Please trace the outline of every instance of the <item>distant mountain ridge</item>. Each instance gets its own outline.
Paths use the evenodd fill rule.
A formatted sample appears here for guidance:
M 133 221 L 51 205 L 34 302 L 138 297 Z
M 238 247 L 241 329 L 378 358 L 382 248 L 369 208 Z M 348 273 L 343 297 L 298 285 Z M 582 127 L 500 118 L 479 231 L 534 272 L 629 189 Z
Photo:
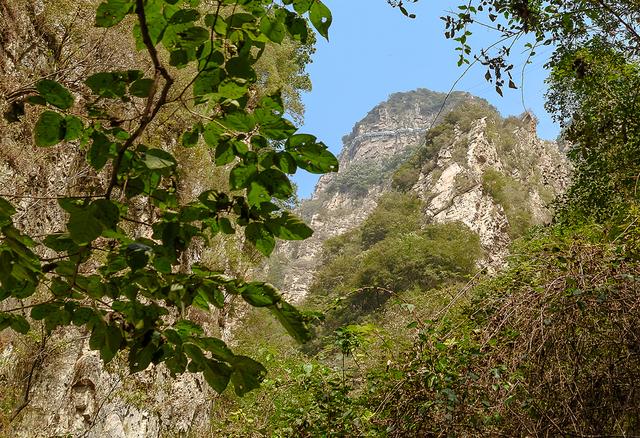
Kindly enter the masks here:
M 543 223 L 551 218 L 547 204 L 567 186 L 569 173 L 567 161 L 555 143 L 539 140 L 535 130 L 536 120 L 532 115 L 504 118 L 484 100 L 463 92 L 455 92 L 449 96 L 422 88 L 412 91 L 392 94 L 387 100 L 377 105 L 343 137 L 343 148 L 339 155 L 340 172 L 322 175 L 311 198 L 302 202 L 298 212 L 314 229 L 314 235 L 305 241 L 284 244 L 276 257 L 279 274 L 278 284 L 293 301 L 303 300 L 313 279 L 314 270 L 318 263 L 324 241 L 359 226 L 377 205 L 377 199 L 388 190 L 415 191 L 426 204 L 425 217 L 434 222 L 461 221 L 478 233 L 488 257 L 482 263 L 491 268 L 499 266 L 504 259 L 511 238 L 526 225 Z

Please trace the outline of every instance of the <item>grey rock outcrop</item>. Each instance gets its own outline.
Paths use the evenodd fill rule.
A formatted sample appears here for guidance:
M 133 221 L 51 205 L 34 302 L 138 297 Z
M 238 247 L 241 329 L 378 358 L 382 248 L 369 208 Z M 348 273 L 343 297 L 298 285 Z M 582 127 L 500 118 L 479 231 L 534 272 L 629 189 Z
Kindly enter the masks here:
M 360 225 L 375 208 L 379 197 L 391 188 L 391 181 L 395 172 L 425 145 L 425 138 L 429 129 L 443 122 L 450 124 L 452 135 L 444 144 L 438 144 L 435 156 L 418 163 L 417 176 L 411 188 L 425 201 L 427 220 L 438 222 L 461 221 L 478 233 L 487 256 L 481 263 L 492 270 L 503 264 L 518 214 L 511 214 L 514 209 L 523 209 L 522 213 L 530 216 L 531 224 L 546 223 L 552 216 L 548 205 L 557 194 L 563 192 L 568 182 L 568 163 L 555 143 L 541 140 L 537 137 L 534 117 L 527 113 L 520 118 L 502 119 L 497 112 L 484 101 L 465 93 L 454 93 L 440 112 L 445 95 L 421 89 L 412 92 L 394 94 L 385 102 L 378 105 L 343 138 L 343 149 L 339 156 L 340 172 L 321 177 L 310 200 L 303 201 L 299 212 L 314 230 L 314 235 L 307 241 L 283 245 L 279 262 L 285 266 L 280 286 L 294 302 L 303 300 L 313 279 L 315 266 L 319 265 L 323 242 L 331 237 L 339 235 Z M 510 202 L 489 191 L 487 178 L 494 175 L 518 186 L 514 190 L 523 201 L 520 205 L 502 205 Z M 472 124 L 463 129 L 446 115 L 465 102 L 483 108 L 475 120 L 471 109 Z M 491 124 L 481 114 L 489 110 Z

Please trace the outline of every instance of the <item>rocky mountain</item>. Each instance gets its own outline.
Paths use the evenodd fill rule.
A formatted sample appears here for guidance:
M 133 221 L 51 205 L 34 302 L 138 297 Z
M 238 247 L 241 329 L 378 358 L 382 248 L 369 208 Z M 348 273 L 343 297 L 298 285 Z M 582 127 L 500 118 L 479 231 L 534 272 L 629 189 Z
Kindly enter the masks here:
M 536 118 L 530 114 L 504 118 L 485 101 L 466 93 L 454 93 L 445 101 L 445 95 L 424 89 L 409 92 L 392 94 L 389 99 L 372 109 L 343 140 L 339 172 L 321 177 L 311 199 L 303 201 L 299 211 L 315 231 L 313 237 L 303 242 L 285 245 L 276 259 L 281 277 L 279 284 L 294 301 L 301 301 L 306 295 L 317 265 L 324 241 L 358 226 L 375 207 L 381 194 L 390 190 L 415 191 L 426 204 L 424 215 L 432 222 L 460 221 L 479 234 L 486 256 L 481 265 L 493 270 L 502 264 L 510 241 L 531 225 L 545 223 L 551 219 L 550 204 L 558 194 L 563 192 L 568 182 L 569 170 L 567 161 L 554 142 L 544 141 L 536 136 Z

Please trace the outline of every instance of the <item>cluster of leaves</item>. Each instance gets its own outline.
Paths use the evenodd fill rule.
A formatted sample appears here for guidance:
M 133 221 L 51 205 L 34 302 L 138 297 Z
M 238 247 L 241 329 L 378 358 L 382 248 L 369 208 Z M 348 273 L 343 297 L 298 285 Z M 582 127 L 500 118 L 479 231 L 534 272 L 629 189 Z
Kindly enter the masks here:
M 564 128 L 561 138 L 569 144 L 569 155 L 574 165 L 573 183 L 565 197 L 563 210 L 561 216 L 563 220 L 593 219 L 604 222 L 615 216 L 624 217 L 630 203 L 636 203 L 638 198 L 638 175 L 640 171 L 640 126 L 638 122 L 637 109 L 640 102 L 637 91 L 640 84 L 640 70 L 635 61 L 631 61 L 597 38 L 583 47 L 558 53 L 550 80 L 551 87 L 548 97 L 547 107 L 556 113 Z
M 532 226 L 534 221 L 531 210 L 531 202 L 529 193 L 526 187 L 519 181 L 512 177 L 492 168 L 487 168 L 482 175 L 482 186 L 484 191 L 490 195 L 498 204 L 502 206 L 509 224 L 509 234 L 513 239 L 521 236 Z
M 554 45 L 559 48 L 572 50 L 582 46 L 595 35 L 601 37 L 610 47 L 635 57 L 639 52 L 640 33 L 638 30 L 636 17 L 640 11 L 638 3 L 633 0 L 610 1 L 602 0 L 530 0 L 514 1 L 478 0 L 459 5 L 457 11 L 453 11 L 441 18 L 445 23 L 445 37 L 456 41 L 461 45 L 456 49 L 460 51 L 459 65 L 469 62 L 472 57 L 487 67 L 485 78 L 496 85 L 496 90 L 500 95 L 507 79 L 509 88 L 516 88 L 511 75 L 514 64 L 509 61 L 514 44 L 525 35 L 532 36 L 524 46 L 528 51 L 528 60 L 536 54 L 536 50 L 541 46 Z M 498 41 L 474 54 L 470 42 L 475 25 L 495 30 Z M 490 51 L 497 46 L 497 52 Z
M 139 70 L 98 72 L 85 79 L 86 104 L 81 107 L 72 92 L 59 82 L 47 79 L 37 82 L 37 93 L 20 102 L 44 107 L 33 132 L 36 146 L 47 147 L 70 141 L 86 152 L 87 163 L 108 183 L 80 195 L 57 199 L 68 218 L 65 230 L 36 239 L 13 226 L 14 207 L 0 198 L 1 241 L 0 246 L 0 300 L 12 299 L 18 306 L 0 313 L 0 330 L 8 327 L 25 334 L 31 327 L 23 311 L 30 308 L 30 318 L 42 321 L 47 331 L 71 324 L 87 327 L 91 332 L 89 344 L 108 363 L 120 350 L 128 350 L 130 371 L 145 370 L 151 364 L 165 363 L 172 373 L 201 372 L 212 388 L 221 393 L 231 380 L 239 396 L 258 386 L 266 369 L 250 357 L 234 354 L 221 340 L 209 336 L 189 318 L 189 308 L 224 307 L 226 295 L 238 295 L 251 306 L 268 308 L 293 337 L 301 342 L 309 338 L 304 317 L 269 284 L 232 278 L 201 266 L 183 266 L 183 255 L 193 241 L 204 241 L 219 233 L 231 234 L 244 227 L 244 237 L 266 256 L 274 250 L 275 239 L 300 240 L 313 233 L 301 220 L 279 207 L 278 202 L 290 198 L 294 191 L 288 176 L 300 168 L 316 174 L 337 170 L 338 161 L 314 136 L 296 133 L 296 127 L 284 117 L 284 107 L 278 92 L 254 99 L 257 80 L 254 66 L 267 44 L 280 44 L 286 35 L 304 44 L 309 34 L 306 16 L 322 36 L 327 37 L 332 15 L 321 1 L 290 0 L 281 5 L 261 0 L 222 0 L 216 3 L 214 13 L 201 15 L 198 0 L 107 0 L 98 6 L 95 25 L 106 28 L 117 26 L 130 14 L 136 17 L 133 33 L 139 47 L 148 53 L 155 74 L 148 78 Z M 189 148 L 204 140 L 219 166 L 232 166 L 229 177 L 230 193 L 206 190 L 190 203 L 180 204 L 176 191 L 179 162 L 170 151 L 145 145 L 141 140 L 163 108 L 178 100 L 199 118 L 182 136 L 181 147 Z M 151 203 L 155 211 L 145 237 L 136 237 L 125 228 L 130 204 L 139 201 Z M 188 68 L 196 72 L 187 87 L 177 91 L 172 71 Z M 131 105 L 142 105 L 141 114 L 125 126 L 118 118 Z M 6 118 L 16 122 L 21 115 L 11 109 Z M 193 105 L 182 98 L 190 92 Z

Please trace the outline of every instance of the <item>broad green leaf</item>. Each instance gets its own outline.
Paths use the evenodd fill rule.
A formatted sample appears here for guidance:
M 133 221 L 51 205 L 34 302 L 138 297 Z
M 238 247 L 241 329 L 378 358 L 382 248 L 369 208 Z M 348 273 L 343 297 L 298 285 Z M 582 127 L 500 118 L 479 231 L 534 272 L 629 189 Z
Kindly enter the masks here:
M 104 199 L 98 199 L 91 204 L 91 213 L 102 225 L 105 229 L 115 230 L 120 218 L 120 211 L 118 207 L 114 202 Z
M 120 349 L 121 344 L 123 339 L 122 333 L 120 328 L 114 325 L 107 325 L 105 332 L 105 341 L 104 346 L 100 349 L 101 357 L 105 364 L 110 362 L 115 356 Z
M 268 37 L 272 41 L 279 44 L 283 41 L 286 31 L 285 25 L 279 20 L 275 18 L 266 15 L 262 17 L 260 24 L 260 31 Z
M 261 203 L 270 201 L 271 197 L 268 191 L 261 182 L 256 181 L 252 181 L 247 191 L 247 200 L 250 205 L 255 206 L 260 205 Z
M 45 239 L 44 244 L 48 247 L 58 252 L 67 251 L 74 251 L 78 249 L 78 247 L 69 236 L 68 234 L 62 233 L 49 234 Z
M 288 212 L 283 212 L 280 217 L 270 219 L 265 221 L 265 225 L 275 236 L 285 240 L 302 240 L 308 238 L 313 234 L 313 230 L 306 225 L 303 221 L 294 215 Z
M 81 137 L 84 127 L 83 123 L 79 118 L 74 116 L 69 115 L 64 118 L 64 125 L 65 135 L 64 140 L 69 141 L 75 140 Z
M 209 337 L 201 337 L 199 338 L 192 338 L 191 341 L 203 349 L 212 353 L 213 357 L 219 360 L 229 362 L 234 359 L 235 355 L 233 353 L 228 347 L 225 342 L 217 338 Z
M 258 388 L 266 375 L 267 371 L 265 367 L 256 361 L 246 356 L 235 356 L 232 363 L 233 367 L 233 372 L 231 375 L 231 380 L 234 386 L 235 393 L 239 396 L 243 396 L 250 391 Z
M 229 366 L 221 362 L 209 359 L 206 359 L 203 371 L 203 375 L 208 384 L 217 392 L 220 394 L 225 390 L 228 385 L 231 376 L 232 370 Z
M 311 6 L 309 12 L 309 18 L 313 25 L 320 34 L 328 40 L 328 31 L 332 21 L 332 16 L 330 10 L 319 0 L 315 0 Z
M 145 12 L 149 36 L 154 45 L 161 41 L 165 30 L 167 26 L 167 22 L 164 17 L 163 12 L 164 0 L 145 0 Z
M 15 331 L 21 334 L 27 334 L 30 328 L 30 326 L 28 322 L 23 316 L 19 315 L 13 315 L 10 323 L 10 327 Z
M 272 234 L 260 223 L 252 222 L 245 227 L 245 235 L 248 240 L 255 245 L 258 250 L 264 255 L 268 257 L 273 251 L 275 247 L 275 240 Z
M 100 132 L 94 132 L 91 137 L 93 141 L 87 154 L 87 160 L 89 163 L 95 170 L 100 171 L 106 164 L 112 153 L 112 149 L 115 149 L 116 144 L 109 140 L 107 136 Z
M 287 199 L 293 195 L 293 188 L 287 176 L 277 169 L 268 169 L 258 174 L 258 180 L 263 188 L 264 187 L 270 195 L 279 199 Z
M 68 109 L 73 105 L 74 99 L 70 92 L 64 87 L 56 81 L 44 79 L 37 82 L 36 88 L 42 97 L 50 104 L 60 109 Z
M 246 302 L 255 307 L 262 307 L 271 306 L 281 301 L 281 296 L 273 286 L 267 283 L 261 282 L 252 282 L 246 284 L 240 288 L 241 295 Z
M 283 151 L 277 153 L 274 158 L 274 164 L 282 171 L 287 174 L 293 174 L 296 172 L 297 168 L 296 162 L 292 155 L 289 152 Z
M 198 325 L 189 320 L 182 319 L 176 322 L 173 327 L 178 334 L 184 339 L 186 339 L 191 336 L 198 335 L 203 335 L 204 331 L 201 326 Z
M 125 257 L 127 264 L 133 272 L 134 271 L 144 268 L 147 264 L 149 260 L 152 253 L 152 248 L 147 245 L 142 244 L 137 242 L 135 242 L 128 245 L 125 252 Z
M 221 96 L 225 98 L 234 100 L 244 97 L 248 90 L 248 87 L 245 85 L 240 85 L 235 82 L 231 80 L 225 80 L 218 86 L 217 93 Z
M 218 124 L 219 123 L 211 122 L 204 127 L 203 137 L 208 146 L 213 147 L 217 147 L 221 137 L 221 135 L 225 132 L 225 128 Z
M 315 143 L 313 144 L 306 144 L 289 151 L 294 157 L 298 166 L 303 169 L 311 173 L 321 174 L 329 172 L 337 172 L 339 164 L 337 158 L 321 143 Z
M 127 88 L 127 84 L 131 82 L 129 72 L 102 72 L 90 76 L 85 80 L 85 84 L 90 87 L 93 92 L 101 97 L 112 98 L 121 98 L 126 94 Z
M 293 5 L 294 9 L 297 13 L 301 15 L 309 11 L 309 10 L 314 2 L 314 0 L 293 0 Z
M 208 69 L 201 71 L 194 83 L 193 88 L 193 95 L 197 98 L 209 94 L 217 92 L 219 85 L 224 78 L 224 71 L 220 68 L 208 68 Z
M 44 111 L 40 116 L 35 126 L 34 130 L 35 142 L 38 147 L 46 147 L 55 145 L 63 140 L 65 137 L 64 117 L 58 113 L 51 111 Z
M 241 132 L 248 132 L 252 130 L 255 126 L 255 121 L 252 116 L 246 113 L 242 112 L 235 112 L 227 115 L 221 122 L 224 126 L 230 129 Z
M 146 167 L 150 169 L 155 170 L 171 168 L 175 167 L 177 163 L 174 157 L 169 153 L 160 149 L 150 149 L 145 152 L 143 161 Z
M 294 339 L 301 343 L 307 342 L 311 337 L 311 333 L 305 324 L 303 316 L 300 313 L 295 307 L 285 302 L 280 302 L 279 305 L 269 308 L 281 324 Z
M 136 81 L 132 83 L 129 89 L 130 94 L 136 97 L 145 98 L 149 96 L 154 83 L 154 79 L 144 78 Z
M 129 12 L 133 10 L 135 4 L 135 0 L 108 0 L 108 1 L 101 3 L 98 7 L 96 15 L 95 24 L 96 27 L 111 27 L 119 23 Z
M 152 341 L 150 343 L 143 347 L 139 345 L 135 345 L 129 349 L 129 367 L 132 372 L 137 372 L 145 370 L 149 365 L 152 361 L 153 355 L 157 350 L 157 348 Z M 101 357 L 103 353 L 101 349 Z
M 200 136 L 201 129 L 201 125 L 199 126 L 195 126 L 194 129 L 184 132 L 182 139 L 182 145 L 185 147 L 191 147 L 196 146 L 199 140 Z
M 9 202 L 4 199 L 5 198 L 0 197 L 0 218 L 9 218 L 15 214 L 16 210 L 14 206 Z
M 169 20 L 169 24 L 183 24 L 192 22 L 196 21 L 200 18 L 200 14 L 197 10 L 191 9 L 180 9 L 171 16 Z
M 247 187 L 252 179 L 257 175 L 257 169 L 255 165 L 248 165 L 239 163 L 232 169 L 229 176 L 229 180 L 231 188 L 235 190 Z
M 80 209 L 71 213 L 67 225 L 71 238 L 79 245 L 87 244 L 91 242 L 101 235 L 103 228 L 102 224 L 87 210 L 80 210 Z
M 216 148 L 215 157 L 215 161 L 216 165 L 220 166 L 228 164 L 232 162 L 235 158 L 235 156 L 232 145 L 228 142 L 220 142 Z M 205 137 L 206 139 L 206 132 Z

